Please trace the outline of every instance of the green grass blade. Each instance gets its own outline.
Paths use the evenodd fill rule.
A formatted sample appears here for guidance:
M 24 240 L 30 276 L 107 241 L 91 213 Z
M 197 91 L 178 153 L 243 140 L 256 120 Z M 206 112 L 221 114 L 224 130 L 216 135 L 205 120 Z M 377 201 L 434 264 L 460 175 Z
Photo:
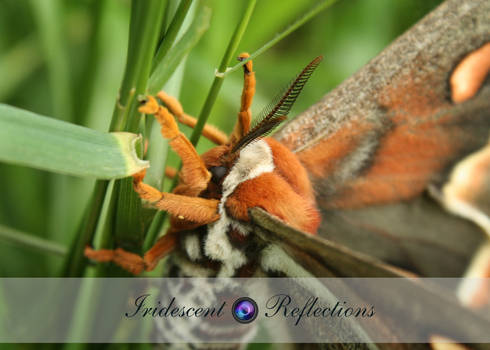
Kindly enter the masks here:
M 129 40 L 125 71 L 118 98 L 115 105 L 110 126 L 110 131 L 131 130 L 136 130 L 140 116 L 134 103 L 137 95 L 145 92 L 146 87 L 151 67 L 151 63 L 160 31 L 166 6 L 166 1 L 154 0 L 139 1 L 134 0 L 131 7 L 131 11 Z M 86 260 L 83 254 L 84 246 L 91 243 L 100 220 L 110 219 L 118 220 L 117 216 L 123 216 L 127 213 L 117 212 L 118 208 L 111 208 L 102 214 L 102 202 L 107 193 L 112 195 L 112 191 L 133 191 L 132 186 L 127 185 L 122 189 L 119 183 L 113 189 L 108 187 L 108 181 L 100 180 L 96 182 L 93 194 L 88 204 L 85 216 L 77 231 L 76 238 L 71 247 L 69 255 L 65 262 L 64 276 L 82 276 L 86 265 Z M 119 233 L 104 229 L 102 241 L 109 241 L 113 236 L 119 236 Z
M 2 78 L 0 81 L 0 100 L 6 100 L 24 80 L 32 74 L 42 63 L 42 59 L 39 54 L 38 46 L 35 40 L 34 36 L 29 36 L 14 46 L 11 50 L 0 57 L 0 75 Z
M 112 187 L 108 190 L 109 181 L 99 180 L 96 182 L 94 190 L 90 199 L 83 218 L 77 230 L 77 233 L 75 239 L 71 245 L 70 250 L 64 262 L 64 266 L 61 275 L 63 277 L 82 277 L 87 264 L 87 260 L 84 255 L 84 249 L 86 245 L 90 244 L 95 233 L 102 210 L 104 199 L 106 192 L 112 193 Z
M 155 69 L 150 78 L 148 89 L 151 95 L 159 91 L 174 72 L 182 60 L 197 43 L 209 27 L 211 16 L 211 8 L 204 6 L 199 6 L 196 12 L 196 17 L 189 28 L 184 35 L 175 45 L 167 55 L 161 57 L 161 59 L 155 58 Z
M 254 59 L 267 50 L 272 47 L 284 38 L 297 29 L 301 26 L 323 10 L 329 7 L 334 4 L 338 0 L 323 0 L 316 5 L 297 20 L 281 32 L 277 34 L 274 38 L 252 53 L 248 59 L 242 61 L 234 66 L 230 68 L 226 69 L 226 71 L 222 70 L 216 73 L 216 76 L 222 77 L 239 69 L 247 62 Z
M 59 256 L 64 256 L 67 252 L 67 248 L 60 244 L 37 237 L 3 225 L 0 225 L 0 241 L 12 243 L 17 245 L 23 247 L 31 249 L 45 253 L 52 254 Z
M 125 131 L 135 131 L 138 127 L 140 114 L 137 111 L 134 96 L 144 93 L 146 88 L 151 69 L 152 60 L 161 26 L 165 7 L 165 2 L 159 0 L 133 1 L 132 3 L 131 14 L 130 33 L 128 49 L 128 54 L 125 72 L 120 92 L 120 97 L 115 109 L 111 126 L 111 131 L 117 131 L 114 126 L 119 125 Z M 128 115 L 124 124 L 119 123 L 124 114 Z
M 66 50 L 66 41 L 64 37 L 65 30 L 63 26 L 64 14 L 64 3 L 60 0 L 42 1 L 32 0 L 30 4 L 32 8 L 34 16 L 38 26 L 38 30 L 41 41 L 46 63 L 47 63 L 52 95 L 53 111 L 56 118 L 72 121 L 72 101 L 70 81 L 70 70 L 68 56 Z
M 51 118 L 45 117 L 20 109 L 0 103 L 0 161 L 41 169 L 63 174 L 104 179 L 119 178 L 126 177 L 148 167 L 148 162 L 138 159 L 136 155 L 135 146 L 138 136 L 130 133 L 104 133 Z
M 138 129 L 141 119 L 141 115 L 137 110 L 138 100 L 134 97 L 146 92 L 150 72 L 166 4 L 159 0 L 143 1 L 133 0 L 127 66 L 121 90 L 121 104 L 125 106 L 127 115 L 124 127 L 124 131 L 134 131 Z M 116 245 L 121 246 L 131 251 L 140 252 L 143 241 L 146 223 L 150 218 L 146 216 L 141 206 L 141 200 L 133 189 L 132 179 L 125 179 L 116 182 L 114 189 L 117 193 L 117 202 L 113 212 L 106 214 L 114 217 L 114 230 L 110 232 L 105 232 L 105 236 L 111 234 Z M 130 98 L 124 100 L 126 93 Z
M 169 28 L 165 34 L 162 42 L 159 46 L 157 52 L 153 61 L 153 65 L 152 72 L 154 70 L 167 54 L 169 50 L 172 46 L 181 28 L 187 13 L 193 0 L 182 0 L 174 16 Z

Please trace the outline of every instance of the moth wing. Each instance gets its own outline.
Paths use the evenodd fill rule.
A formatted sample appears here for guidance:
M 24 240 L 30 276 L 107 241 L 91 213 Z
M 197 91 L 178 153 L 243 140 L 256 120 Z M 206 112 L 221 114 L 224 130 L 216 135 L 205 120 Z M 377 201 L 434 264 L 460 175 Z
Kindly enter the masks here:
M 449 167 L 462 157 L 487 143 L 490 127 L 490 81 L 486 82 L 474 98 L 458 105 L 451 101 L 449 83 L 452 70 L 463 57 L 484 45 L 490 36 L 490 23 L 487 19 L 490 3 L 484 0 L 473 1 L 469 4 L 451 0 L 443 4 L 399 38 L 370 63 L 276 133 L 275 137 L 295 152 L 309 170 L 317 189 L 319 203 L 326 208 L 353 208 L 414 198 L 422 193 L 429 182 L 443 179 Z
M 274 272 L 284 274 L 289 277 L 313 277 L 355 276 L 361 274 L 373 277 L 392 277 L 409 276 L 374 259 L 351 251 L 339 245 L 295 229 L 260 208 L 252 208 L 249 210 L 254 226 L 254 232 L 261 243 L 268 246 L 262 252 L 261 262 L 262 268 L 269 273 Z M 374 350 L 389 349 L 404 349 L 398 344 L 375 344 L 356 319 L 346 319 L 345 325 L 341 327 L 337 324 L 328 324 L 329 321 L 319 322 L 306 318 L 302 327 L 302 332 L 308 332 L 309 336 L 317 341 L 327 339 L 333 343 L 323 344 L 311 344 L 311 349 L 349 349 L 353 348 Z M 318 297 L 320 304 L 333 305 L 343 296 L 335 296 L 326 286 L 314 279 L 309 279 L 311 284 L 305 283 L 303 278 L 300 284 L 293 278 L 287 280 L 288 285 L 287 289 L 292 298 L 302 298 L 306 295 L 314 295 Z M 393 332 L 378 317 L 375 321 L 379 332 L 383 331 L 386 338 Z M 346 337 L 353 339 L 358 339 L 359 343 L 349 344 L 340 342 Z M 360 298 L 355 292 L 351 291 L 348 295 L 361 303 Z M 342 280 L 337 282 L 343 284 Z
M 317 277 L 397 277 L 409 277 L 414 275 L 407 272 L 384 263 L 376 258 L 354 251 L 342 245 L 317 236 L 305 233 L 295 229 L 260 208 L 253 208 L 249 210 L 253 223 L 259 227 L 256 233 L 260 239 L 267 243 L 272 242 L 278 245 L 299 264 L 308 271 Z
M 376 325 L 373 329 L 377 332 L 386 332 L 383 336 L 396 342 L 399 334 L 406 335 L 413 330 L 420 329 L 420 321 L 430 329 L 437 329 L 440 324 L 441 316 L 440 312 L 444 312 L 445 326 L 459 331 L 463 334 L 481 334 L 482 330 L 490 329 L 490 319 L 481 317 L 460 304 L 457 299 L 446 290 L 438 286 L 425 283 L 419 283 L 413 274 L 382 262 L 372 257 L 351 250 L 338 244 L 295 229 L 260 208 L 252 208 L 249 213 L 255 226 L 254 232 L 264 245 L 275 248 L 274 265 L 287 272 L 288 267 L 291 263 L 298 264 L 302 268 L 294 268 L 296 275 L 288 277 L 389 277 L 404 278 L 403 291 L 393 288 L 385 288 L 382 293 L 370 284 L 359 284 L 358 288 L 349 291 L 349 300 L 354 297 L 356 301 L 382 306 L 384 299 L 391 302 L 388 312 L 382 308 L 377 309 Z M 414 295 L 424 300 L 423 316 L 419 313 L 420 308 L 407 306 L 407 301 L 399 295 Z M 412 320 L 413 326 L 406 328 L 397 323 L 390 315 L 404 315 L 404 321 Z M 300 287 L 290 289 L 292 294 L 297 290 L 305 289 L 310 293 L 318 292 L 318 286 L 308 286 L 302 281 Z M 311 322 L 312 334 L 325 336 L 325 326 L 318 328 L 318 322 Z M 376 344 L 383 348 L 403 348 L 405 344 Z M 369 337 L 369 333 L 359 326 L 358 337 Z M 485 349 L 484 345 L 475 344 L 471 347 Z M 327 289 L 320 297 L 332 295 Z M 350 283 L 346 288 L 353 288 Z M 358 326 L 354 322 L 353 329 Z M 312 278 L 311 283 L 317 283 Z M 327 297 L 326 302 L 332 301 Z
M 284 126 L 274 137 L 294 151 L 308 170 L 317 194 L 317 201 L 323 212 L 321 235 L 353 249 L 427 276 L 457 276 L 462 274 L 472 254 L 484 238 L 480 229 L 464 219 L 453 218 L 424 192 L 429 185 L 443 183 L 453 165 L 470 153 L 487 143 L 490 126 L 490 79 L 486 79 L 474 97 L 462 103 L 453 103 L 450 96 L 450 76 L 457 64 L 467 55 L 484 45 L 490 36 L 490 22 L 485 18 L 490 10 L 490 2 L 482 0 L 465 3 L 455 0 L 448 0 L 424 18 L 357 73 L 327 95 L 318 103 Z

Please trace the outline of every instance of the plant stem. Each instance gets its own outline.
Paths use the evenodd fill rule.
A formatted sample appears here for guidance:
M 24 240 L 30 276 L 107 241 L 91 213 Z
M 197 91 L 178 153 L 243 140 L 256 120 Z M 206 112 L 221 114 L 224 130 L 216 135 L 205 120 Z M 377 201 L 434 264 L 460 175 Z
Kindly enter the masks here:
M 323 10 L 329 7 L 334 4 L 338 0 L 324 0 L 316 5 L 295 22 L 279 33 L 271 40 L 250 55 L 250 57 L 233 66 L 233 67 L 218 71 L 216 74 L 217 77 L 223 77 L 239 69 L 250 60 L 254 59 L 267 50 L 276 44 L 281 40 L 318 14 Z
M 150 0 L 144 1 L 132 0 L 129 42 L 125 72 L 118 99 L 115 105 L 111 122 L 110 131 L 124 130 L 129 131 L 135 131 L 138 125 L 138 115 L 135 101 L 138 94 L 144 93 L 151 68 L 151 63 L 164 12 L 165 2 L 158 0 Z M 105 199 L 108 181 L 96 181 L 93 194 L 88 206 L 87 212 L 79 228 L 76 239 L 71 248 L 69 256 L 65 264 L 64 276 L 82 276 L 86 263 L 83 255 L 84 247 L 92 241 L 101 215 L 103 199 Z M 116 213 L 121 217 L 128 213 L 118 212 L 114 213 L 114 210 L 108 210 L 105 219 L 116 218 Z M 104 230 L 101 242 L 111 242 L 110 237 L 106 236 L 113 234 L 108 230 Z M 124 188 L 114 186 L 122 191 L 133 191 L 126 180 Z
M 75 115 L 74 121 L 78 124 L 84 125 L 83 122 L 85 122 L 87 112 L 90 105 L 91 93 L 95 87 L 97 69 L 100 62 L 101 51 L 103 38 L 101 34 L 101 31 L 103 27 L 103 21 L 106 20 L 106 14 L 110 8 L 107 1 L 97 1 L 92 3 L 90 9 L 93 20 L 93 27 L 88 45 L 87 56 L 83 69 L 83 73 L 78 88 L 78 98 L 74 99 L 75 109 L 74 111 Z
M 165 211 L 159 210 L 154 216 L 147 233 L 143 244 L 143 251 L 145 252 L 151 248 L 155 242 L 161 230 L 167 216 Z
M 126 73 L 123 81 L 119 103 L 124 106 L 125 121 L 122 126 L 124 131 L 137 132 L 141 120 L 137 108 L 137 101 L 139 94 L 145 94 L 150 73 L 155 50 L 160 32 L 166 2 L 158 0 L 149 0 L 143 1 L 133 0 Z M 109 210 L 107 214 L 114 218 L 113 230 L 105 230 L 102 235 L 112 235 L 116 244 L 124 243 L 124 248 L 137 252 L 141 251 L 144 235 L 144 227 L 142 215 L 141 201 L 133 188 L 131 177 L 117 181 L 113 190 L 118 191 L 116 204 L 113 210 Z M 119 106 L 115 107 L 115 115 L 118 116 Z M 108 237 L 103 237 L 103 241 L 108 242 Z
M 128 119 L 126 125 L 120 125 L 124 131 L 136 131 L 138 124 L 138 114 L 136 110 L 134 102 L 137 98 L 133 98 L 129 101 L 131 97 L 144 93 L 151 68 L 151 64 L 155 46 L 163 16 L 165 6 L 165 2 L 158 0 L 151 0 L 141 1 L 133 0 L 132 4 L 131 15 L 130 33 L 126 68 L 120 92 L 119 101 L 115 107 L 111 127 L 118 125 L 119 119 L 123 113 L 128 113 Z M 116 131 L 115 128 L 110 131 Z
M 190 51 L 199 41 L 202 36 L 207 30 L 209 26 L 211 17 L 211 9 L 202 4 L 204 2 L 199 2 L 194 11 L 196 15 L 191 24 L 177 42 L 173 44 L 170 51 L 158 61 L 154 60 L 154 69 L 150 77 L 148 84 L 148 93 L 153 94 L 161 90 L 164 85 L 174 74 Z
M 151 63 L 163 16 L 165 5 L 165 1 L 155 0 L 149 0 L 143 1 L 133 0 L 131 9 L 130 30 L 126 68 L 118 99 L 115 105 L 110 127 L 110 131 L 124 130 L 129 131 L 136 131 L 139 119 L 135 102 L 137 94 L 144 93 L 151 68 Z M 86 215 L 79 228 L 76 240 L 71 248 L 64 272 L 64 276 L 78 276 L 82 275 L 86 263 L 83 254 L 84 247 L 92 241 L 98 223 L 100 219 L 103 200 L 106 195 L 108 181 L 97 181 Z M 114 186 L 122 191 L 133 191 L 126 180 L 124 189 L 119 186 Z M 106 216 L 117 219 L 115 211 L 108 211 Z M 101 242 L 110 242 L 109 237 L 102 237 Z M 104 235 L 111 235 L 111 231 L 104 231 Z M 128 213 L 116 212 L 121 217 Z
M 43 253 L 53 254 L 59 256 L 65 256 L 68 250 L 67 248 L 62 245 L 55 242 L 49 241 L 15 229 L 0 225 L 0 239 L 5 241 L 20 245 L 21 247 L 25 247 L 33 249 L 39 251 Z
M 182 0 L 168 29 L 166 32 L 162 42 L 159 46 L 155 57 L 153 61 L 152 69 L 151 71 L 153 72 L 160 62 L 163 60 L 167 53 L 174 43 L 177 36 L 183 23 L 187 13 L 193 0 Z
M 109 182 L 105 180 L 98 180 L 95 184 L 94 190 L 91 198 L 87 205 L 86 216 L 85 214 L 78 228 L 75 240 L 73 242 L 68 255 L 65 260 L 65 264 L 62 275 L 64 277 L 81 277 L 86 266 L 87 262 L 84 256 L 84 247 L 91 242 L 97 226 L 106 190 Z
M 71 70 L 65 35 L 66 30 L 63 22 L 66 3 L 60 0 L 44 1 L 31 0 L 30 5 L 37 23 L 37 27 L 47 68 L 52 109 L 54 117 L 65 121 L 73 121 L 74 113 L 72 97 Z M 70 178 L 58 174 L 54 174 L 49 177 L 49 208 L 47 229 L 50 239 L 57 240 L 66 235 L 71 234 L 72 228 L 69 217 L 71 201 L 69 188 L 72 182 Z
M 66 52 L 65 41 L 63 35 L 65 31 L 62 25 L 63 13 L 63 4 L 60 0 L 42 1 L 32 0 L 30 4 L 33 10 L 34 16 L 38 24 L 38 29 L 46 62 L 48 65 L 48 70 L 52 95 L 52 103 L 55 117 L 61 119 L 68 121 L 72 120 L 72 107 L 70 83 L 70 71 L 68 57 Z
M 257 0 L 249 0 L 241 20 L 238 24 L 235 30 L 217 72 L 224 72 L 236 51 L 248 24 L 254 9 Z M 194 146 L 198 143 L 203 128 L 209 116 L 223 82 L 223 77 L 215 76 L 214 80 L 203 107 L 199 115 L 198 120 L 190 139 L 190 140 Z
M 20 41 L 11 49 L 0 57 L 0 75 L 2 78 L 0 81 L 0 100 L 6 101 L 19 85 L 39 67 L 43 61 L 43 59 L 40 54 L 36 38 L 33 34 L 27 37 L 27 38 Z

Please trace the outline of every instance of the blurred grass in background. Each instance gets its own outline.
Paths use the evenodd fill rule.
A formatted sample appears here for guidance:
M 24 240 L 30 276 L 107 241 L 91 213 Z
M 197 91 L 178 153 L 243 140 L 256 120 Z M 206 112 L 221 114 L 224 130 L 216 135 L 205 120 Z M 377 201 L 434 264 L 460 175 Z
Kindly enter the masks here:
M 131 4 L 125 0 L 1 0 L 0 5 L 0 102 L 104 131 L 108 130 L 114 105 L 125 67 Z M 291 118 L 308 107 L 374 57 L 394 39 L 442 1 L 436 0 L 341 0 L 254 60 L 257 81 L 257 92 L 252 110 L 256 115 L 312 58 L 321 54 L 326 56 L 290 113 Z M 0 163 L 0 231 L 7 227 L 37 236 L 58 244 L 61 251 L 71 244 L 94 185 L 94 180 L 58 175 L 32 169 Z M 197 117 L 203 105 L 218 66 L 245 5 L 245 1 L 214 0 L 206 2 L 212 11 L 210 27 L 171 80 L 169 90 L 180 91 L 180 99 L 187 113 Z M 259 0 L 237 53 L 244 51 L 253 52 L 272 38 L 318 2 L 310 0 Z M 0 240 L 0 276 L 56 276 L 62 265 L 61 255 L 48 254 Z M 239 106 L 242 80 L 242 71 L 227 75 L 208 122 L 229 133 L 234 123 Z M 165 22 L 170 23 L 179 1 L 170 0 Z M 203 138 L 197 147 L 200 153 L 213 145 Z M 170 164 L 177 165 L 176 157 L 171 155 Z M 190 129 L 183 127 L 184 131 L 190 136 Z

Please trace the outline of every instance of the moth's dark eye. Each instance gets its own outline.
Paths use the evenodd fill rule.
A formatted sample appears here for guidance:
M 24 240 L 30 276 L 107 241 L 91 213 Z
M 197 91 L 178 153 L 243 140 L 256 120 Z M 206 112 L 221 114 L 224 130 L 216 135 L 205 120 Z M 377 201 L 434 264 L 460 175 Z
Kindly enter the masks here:
M 226 167 L 222 166 L 214 166 L 216 167 L 212 167 L 208 170 L 210 171 L 212 175 L 212 179 L 211 179 L 213 183 L 218 184 L 226 174 L 228 170 Z

